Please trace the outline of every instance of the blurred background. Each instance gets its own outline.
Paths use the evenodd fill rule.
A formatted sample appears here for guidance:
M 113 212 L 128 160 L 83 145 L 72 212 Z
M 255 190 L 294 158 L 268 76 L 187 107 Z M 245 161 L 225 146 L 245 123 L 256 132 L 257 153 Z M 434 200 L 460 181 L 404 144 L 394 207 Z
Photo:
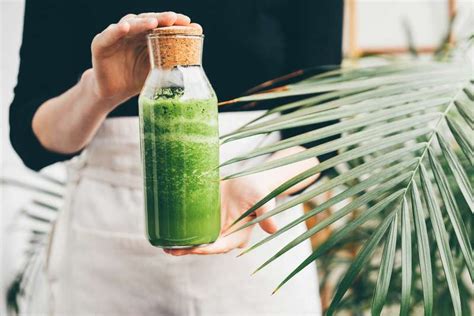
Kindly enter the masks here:
M 359 58 L 366 56 L 384 54 L 399 56 L 409 56 L 416 53 L 429 55 L 436 51 L 442 42 L 449 44 L 472 31 L 473 1 L 447 0 L 345 0 L 344 34 L 344 48 L 345 64 L 360 63 Z M 31 184 L 60 194 L 62 189 L 59 184 L 46 178 L 39 177 L 24 167 L 9 144 L 8 115 L 8 108 L 13 96 L 19 62 L 18 55 L 21 42 L 24 4 L 23 0 L 0 0 L 0 104 L 1 108 L 0 121 L 1 150 L 0 163 L 1 167 L 0 208 L 0 315 L 5 315 L 5 301 L 6 289 L 14 279 L 18 269 L 22 267 L 24 256 L 31 230 L 41 232 L 42 226 L 36 222 L 20 219 L 20 213 L 26 208 L 47 214 L 41 203 L 46 201 L 49 206 L 56 207 L 60 200 L 53 196 L 38 192 L 32 193 L 10 185 L 5 185 L 5 181 L 18 181 Z M 44 173 L 60 180 L 64 178 L 64 171 L 61 163 L 45 168 Z

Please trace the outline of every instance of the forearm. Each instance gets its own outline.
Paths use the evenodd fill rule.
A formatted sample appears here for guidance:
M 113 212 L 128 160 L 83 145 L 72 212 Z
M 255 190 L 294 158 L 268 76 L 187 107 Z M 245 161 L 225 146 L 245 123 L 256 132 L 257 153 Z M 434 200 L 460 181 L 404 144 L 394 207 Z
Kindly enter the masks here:
M 94 91 L 93 82 L 93 74 L 91 70 L 87 70 L 84 74 L 79 82 L 74 86 L 62 94 L 43 103 L 36 112 L 33 118 L 32 125 L 34 133 L 42 145 L 48 150 L 59 153 L 68 154 L 76 152 L 82 149 L 92 138 L 114 105 L 112 100 L 105 100 L 98 97 Z
M 314 157 L 284 166 L 272 169 L 253 175 L 259 183 L 263 183 L 269 190 L 273 190 L 286 181 L 306 170 L 315 166 L 319 163 L 318 159 Z M 313 183 L 320 175 L 316 174 L 298 183 L 281 194 L 281 196 L 291 195 L 305 188 Z M 301 152 L 305 150 L 305 148 L 300 146 L 296 146 L 274 153 L 268 160 L 275 160 Z

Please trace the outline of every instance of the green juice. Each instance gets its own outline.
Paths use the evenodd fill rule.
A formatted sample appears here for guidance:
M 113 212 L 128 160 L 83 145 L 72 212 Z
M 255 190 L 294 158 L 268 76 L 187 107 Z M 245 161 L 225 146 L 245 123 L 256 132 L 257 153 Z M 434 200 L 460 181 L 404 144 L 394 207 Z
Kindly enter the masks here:
M 147 235 L 152 245 L 167 248 L 177 248 L 190 247 L 215 242 L 220 232 L 219 156 L 218 117 L 216 98 L 204 100 L 180 100 L 179 96 L 170 95 L 166 97 L 153 100 L 143 97 L 139 99 L 142 159 L 143 165 Z

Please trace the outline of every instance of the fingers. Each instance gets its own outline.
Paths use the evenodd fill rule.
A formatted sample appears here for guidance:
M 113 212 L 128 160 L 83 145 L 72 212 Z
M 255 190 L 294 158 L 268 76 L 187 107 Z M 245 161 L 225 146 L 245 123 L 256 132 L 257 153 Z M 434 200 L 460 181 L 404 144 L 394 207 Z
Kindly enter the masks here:
M 199 29 L 202 34 L 202 32 L 203 30 L 201 25 L 197 23 L 191 23 L 188 25 Z
M 239 248 L 243 248 L 247 244 L 251 234 L 251 228 L 246 229 L 224 237 L 222 235 L 213 243 L 209 245 L 205 246 L 186 249 L 166 249 L 165 252 L 172 255 L 176 256 L 191 255 L 189 254 L 200 255 L 206 255 L 221 254 L 226 253 L 234 249 Z
M 130 24 L 123 24 L 122 22 L 118 24 L 111 24 L 102 32 L 95 36 L 92 43 L 92 47 L 94 51 L 100 50 L 100 49 L 108 47 L 114 44 L 122 38 L 129 32 L 130 28 Z
M 92 43 L 92 48 L 95 53 L 100 53 L 100 51 L 114 45 L 120 40 L 126 36 L 135 35 L 154 28 L 157 27 L 158 23 L 157 19 L 153 18 L 137 18 L 135 15 L 131 14 L 124 17 L 120 20 L 118 24 L 113 24 L 109 25 L 106 29 L 97 35 L 95 37 Z
M 137 16 L 136 14 L 128 14 L 126 15 L 120 19 L 119 23 L 125 21 L 138 17 Z
M 121 22 L 119 23 L 128 24 L 130 27 L 127 35 L 129 36 L 133 36 L 139 34 L 157 27 L 158 25 L 158 20 L 155 18 L 133 18 Z
M 175 23 L 175 25 L 179 25 L 186 26 L 190 24 L 191 23 L 191 19 L 187 16 L 183 14 L 178 13 L 177 15 L 177 19 Z
M 275 233 L 278 229 L 278 227 L 275 220 L 274 219 L 270 217 L 270 218 L 264 220 L 259 223 L 260 227 L 266 232 L 270 234 L 271 234 Z
M 269 217 L 260 222 L 259 223 L 260 227 L 266 232 L 270 234 L 271 234 L 275 233 L 278 229 L 275 219 L 273 217 Z M 275 200 L 273 199 L 268 202 L 263 207 L 259 208 L 256 212 L 257 217 L 262 215 L 269 210 L 273 209 L 275 206 Z
M 190 24 L 191 20 L 189 17 L 183 14 L 171 12 L 167 12 L 157 13 L 152 12 L 150 13 L 143 13 L 138 15 L 138 17 L 145 18 L 156 18 L 159 22 L 159 26 L 168 26 L 175 25 L 186 26 Z
M 202 255 L 221 254 L 226 253 L 233 249 L 239 246 L 233 246 L 229 242 L 228 237 L 218 238 L 218 240 L 212 244 L 205 246 L 186 249 L 168 249 L 164 251 L 167 253 L 175 256 L 192 255 L 190 254 L 198 255 Z
M 184 26 L 188 25 L 202 29 L 200 25 L 195 23 L 191 23 L 191 19 L 187 16 L 183 14 L 172 12 L 163 12 L 161 13 L 143 13 L 138 15 L 134 14 L 128 14 L 121 18 L 117 24 L 111 24 L 102 32 L 95 37 L 93 41 L 93 48 L 95 51 L 112 46 L 125 36 L 133 36 L 160 26 L 168 26 L 177 25 Z

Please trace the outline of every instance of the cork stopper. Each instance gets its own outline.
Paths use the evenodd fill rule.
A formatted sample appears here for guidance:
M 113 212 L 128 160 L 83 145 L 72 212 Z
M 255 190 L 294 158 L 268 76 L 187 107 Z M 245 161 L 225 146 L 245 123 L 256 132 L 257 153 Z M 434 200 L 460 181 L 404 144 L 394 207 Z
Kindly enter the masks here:
M 202 29 L 188 26 L 172 26 L 153 29 L 148 36 L 148 43 L 150 58 L 150 60 L 152 67 L 158 67 L 168 69 L 178 66 L 201 65 L 202 49 L 202 44 L 203 40 Z

